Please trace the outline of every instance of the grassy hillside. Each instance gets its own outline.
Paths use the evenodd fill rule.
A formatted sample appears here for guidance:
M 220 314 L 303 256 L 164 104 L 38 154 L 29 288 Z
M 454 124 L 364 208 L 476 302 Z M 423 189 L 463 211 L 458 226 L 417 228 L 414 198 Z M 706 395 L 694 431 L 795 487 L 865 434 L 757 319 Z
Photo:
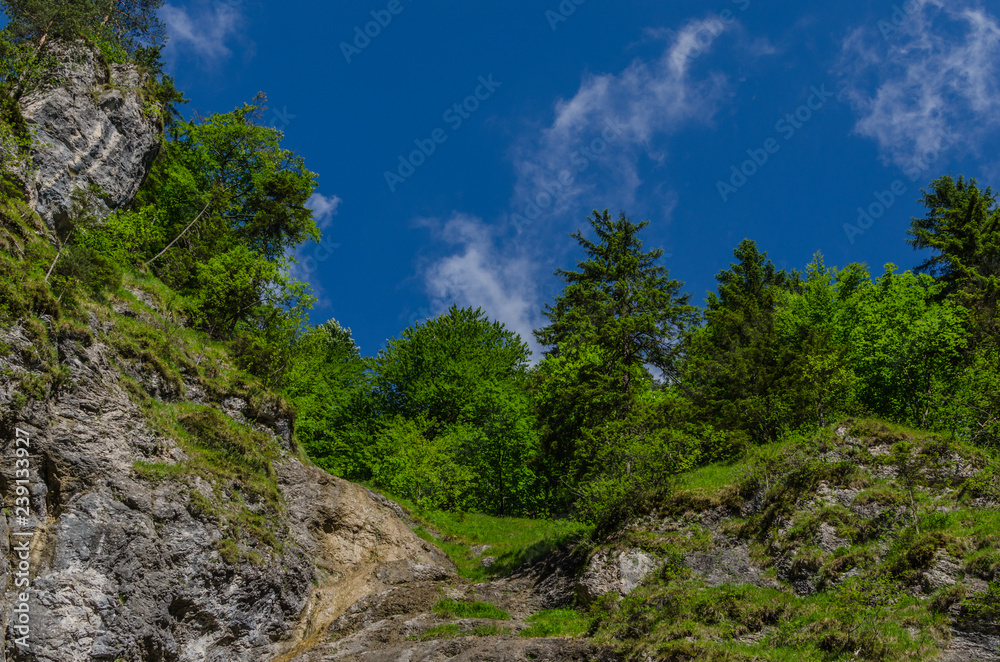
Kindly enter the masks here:
M 623 534 L 612 544 L 641 547 L 660 558 L 660 569 L 627 598 L 607 597 L 593 607 L 591 633 L 597 640 L 614 644 L 630 659 L 690 660 L 926 660 L 967 643 L 969 632 L 1000 634 L 1000 516 L 996 458 L 955 440 L 871 421 L 850 421 L 811 437 L 765 446 L 739 464 L 709 466 L 681 477 L 679 488 L 662 504 L 658 515 Z

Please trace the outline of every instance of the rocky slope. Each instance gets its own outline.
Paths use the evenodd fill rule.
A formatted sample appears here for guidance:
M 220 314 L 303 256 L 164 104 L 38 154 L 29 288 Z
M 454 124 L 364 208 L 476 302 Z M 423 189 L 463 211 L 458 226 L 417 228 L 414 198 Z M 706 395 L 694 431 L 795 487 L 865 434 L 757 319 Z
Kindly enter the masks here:
M 8 588 L 2 601 L 7 618 L 5 649 L 10 660 L 258 660 L 270 658 L 321 628 L 362 595 L 382 564 L 405 561 L 427 564 L 448 563 L 438 551 L 414 535 L 389 507 L 372 500 L 367 491 L 304 465 L 292 450 L 288 419 L 252 411 L 247 393 L 223 394 L 214 400 L 201 395 L 194 375 L 173 402 L 173 409 L 215 410 L 241 432 L 274 442 L 273 477 L 280 501 L 279 521 L 267 523 L 275 539 L 265 546 L 242 532 L 239 519 L 266 512 L 265 503 L 248 503 L 232 516 L 224 512 L 233 502 L 252 499 L 247 487 L 199 466 L 200 439 L 187 446 L 152 426 L 127 385 L 132 375 L 155 395 L 159 382 L 142 362 L 125 358 L 107 342 L 117 320 L 156 314 L 134 302 L 121 302 L 104 318 L 93 312 L 89 329 L 77 329 L 71 338 L 24 324 L 0 330 L 0 344 L 7 354 L 0 361 L 0 436 L 5 440 L 0 480 L 7 507 L 0 519 L 0 542 L 9 556 L 13 530 L 31 531 L 31 632 L 29 648 L 18 647 L 10 566 L 0 570 Z M 30 522 L 15 525 L 11 499 L 16 483 L 16 429 L 30 436 Z M 23 401 L 16 397 L 32 379 L 43 379 L 49 366 L 38 358 L 48 350 L 66 371 L 63 383 L 42 397 Z M 336 592 L 333 603 L 324 596 Z
M 686 476 L 658 514 L 620 534 L 616 540 L 592 554 L 580 582 L 581 596 L 595 604 L 597 637 L 614 641 L 629 659 L 687 660 L 854 659 L 881 660 L 907 659 L 990 662 L 1000 660 L 1000 487 L 993 458 L 956 440 L 870 422 L 849 422 L 817 437 L 773 446 L 734 466 L 709 467 Z

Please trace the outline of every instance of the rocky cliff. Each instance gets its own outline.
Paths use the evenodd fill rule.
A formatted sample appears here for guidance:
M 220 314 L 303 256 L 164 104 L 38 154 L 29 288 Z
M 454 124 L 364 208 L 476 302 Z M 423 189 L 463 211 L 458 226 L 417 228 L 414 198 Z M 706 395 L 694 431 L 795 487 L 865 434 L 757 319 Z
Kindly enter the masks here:
M 0 545 L 10 555 L 14 531 L 30 531 L 30 645 L 17 646 L 17 594 L 10 567 L 0 569 L 6 587 L 2 603 L 7 617 L 5 649 L 9 660 L 266 660 L 313 634 L 363 595 L 381 564 L 406 560 L 434 567 L 447 562 L 434 548 L 417 538 L 387 506 L 373 501 L 367 491 L 303 464 L 291 447 L 290 421 L 279 412 L 253 407 L 249 393 L 205 395 L 197 374 L 186 375 L 167 406 L 170 417 L 201 416 L 259 444 L 270 445 L 271 463 L 262 469 L 273 484 L 276 500 L 272 507 L 240 472 L 228 473 L 211 465 L 224 461 L 205 450 L 212 442 L 195 434 L 185 445 L 149 423 L 149 408 L 163 407 L 161 375 L 112 347 L 120 324 L 157 324 L 155 294 L 136 289 L 137 299 L 91 315 L 91 325 L 68 334 L 27 323 L 0 330 L 0 410 L 3 414 L 0 436 L 4 441 L 0 480 L 6 507 L 0 518 Z M 30 521 L 15 524 L 12 498 L 19 483 L 30 490 Z M 54 364 L 65 372 L 59 385 L 27 401 L 19 397 L 27 385 L 48 381 Z M 27 474 L 18 475 L 17 436 L 30 438 Z
M 117 209 L 133 199 L 157 152 L 161 131 L 157 108 L 144 100 L 146 80 L 133 65 L 106 64 L 97 49 L 82 45 L 54 44 L 51 52 L 57 64 L 40 87 L 19 100 L 20 111 L 34 138 L 32 157 L 34 172 L 22 175 L 30 202 L 50 227 L 56 227 L 70 210 L 72 191 L 94 184 L 103 192 L 98 203 L 106 210 Z

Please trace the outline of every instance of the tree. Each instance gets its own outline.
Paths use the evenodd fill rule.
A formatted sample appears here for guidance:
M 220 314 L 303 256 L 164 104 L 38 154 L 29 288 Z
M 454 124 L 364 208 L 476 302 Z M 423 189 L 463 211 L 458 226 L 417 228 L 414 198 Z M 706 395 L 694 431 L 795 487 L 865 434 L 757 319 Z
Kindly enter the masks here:
M 136 209 L 155 208 L 163 225 L 162 242 L 150 248 L 146 263 L 164 280 L 199 303 L 201 325 L 220 338 L 231 338 L 243 329 L 268 328 L 269 320 L 279 320 L 282 307 L 292 316 L 310 305 L 305 288 L 290 277 L 290 253 L 307 240 L 318 240 L 320 235 L 306 202 L 315 189 L 316 175 L 306 169 L 302 158 L 281 146 L 282 132 L 259 124 L 264 98 L 258 95 L 254 103 L 202 121 L 178 122 L 136 199 Z
M 161 47 L 165 42 L 164 26 L 157 16 L 157 11 L 162 4 L 162 0 L 0 0 L 0 8 L 9 20 L 7 36 L 15 42 L 27 42 L 32 44 L 37 52 L 52 40 L 74 41 L 82 36 L 106 36 L 114 40 L 116 45 L 134 54 L 142 47 Z
M 689 296 L 681 293 L 682 283 L 669 277 L 668 269 L 658 263 L 663 250 L 644 251 L 639 234 L 649 222 L 633 223 L 622 212 L 617 219 L 595 210 L 589 220 L 597 240 L 588 240 L 580 230 L 572 235 L 587 254 L 574 271 L 560 269 L 556 273 L 566 283 L 560 295 L 543 311 L 550 324 L 534 332 L 539 342 L 548 349 L 537 374 L 536 400 L 542 427 L 544 462 L 552 475 L 550 489 L 564 492 L 561 502 L 572 498 L 563 488 L 579 485 L 597 468 L 610 437 L 587 433 L 606 422 L 626 419 L 638 400 L 650 391 L 653 379 L 646 366 L 659 370 L 666 380 L 676 380 L 680 337 L 697 319 L 697 310 L 689 304 Z
M 953 297 L 970 311 L 979 340 L 996 336 L 998 305 L 1000 297 L 1000 212 L 995 193 L 989 188 L 981 191 L 976 180 L 944 176 L 932 182 L 930 189 L 923 192 L 923 204 L 928 210 L 925 218 L 912 218 L 908 242 L 916 249 L 929 249 L 935 252 L 918 267 L 918 271 L 935 275 L 944 285 L 940 295 Z
M 285 378 L 285 393 L 296 410 L 296 435 L 309 455 L 321 467 L 342 477 L 366 480 L 372 478 L 364 463 L 364 452 L 370 433 L 367 423 L 370 417 L 366 409 L 369 392 L 367 365 L 354 341 L 350 331 L 333 319 L 313 327 L 293 341 L 291 366 Z
M 260 123 L 267 98 L 259 94 L 253 101 L 229 113 L 213 115 L 202 121 L 180 122 L 174 128 L 170 139 L 161 153 L 139 197 L 140 205 L 156 202 L 167 215 L 171 240 L 181 237 L 183 249 L 171 256 L 175 269 L 186 273 L 184 265 L 192 260 L 199 261 L 239 243 L 270 260 L 275 260 L 307 240 L 318 240 L 319 233 L 306 203 L 315 189 L 317 176 L 306 169 L 302 157 L 281 147 L 282 132 Z M 206 212 L 193 229 L 188 227 L 202 212 Z
M 799 274 L 777 269 L 752 240 L 744 239 L 733 253 L 737 261 L 717 275 L 718 293 L 709 293 L 705 315 L 706 324 L 688 336 L 683 384 L 704 416 L 723 428 L 745 430 L 760 442 L 776 439 L 783 430 L 798 423 L 787 395 L 788 381 L 795 374 L 796 348 L 785 342 L 778 324 L 779 307 L 789 292 L 798 292 L 801 287 Z
M 637 235 L 649 222 L 633 223 L 622 213 L 614 220 L 606 209 L 602 214 L 595 210 L 589 220 L 598 241 L 590 241 L 579 230 L 571 235 L 585 250 L 587 258 L 578 262 L 578 271 L 559 270 L 555 272 L 566 284 L 553 305 L 547 305 L 543 313 L 551 323 L 535 332 L 537 340 L 549 349 L 545 354 L 557 356 L 564 354 L 572 347 L 591 345 L 599 347 L 605 364 L 620 382 L 616 389 L 627 399 L 631 391 L 636 371 L 646 366 L 656 367 L 669 379 L 675 378 L 680 337 L 685 329 L 697 320 L 696 308 L 689 305 L 689 295 L 681 294 L 682 282 L 669 278 L 669 270 L 656 262 L 663 256 L 662 248 L 643 253 L 643 243 Z
M 888 264 L 884 274 L 874 284 L 870 282 L 859 288 L 846 302 L 840 322 L 850 346 L 849 361 L 858 379 L 858 402 L 864 410 L 882 417 L 925 427 L 948 427 L 952 414 L 948 403 L 957 391 L 968 339 L 963 311 L 955 302 L 940 297 L 946 283 L 936 281 L 928 274 L 895 274 L 895 265 Z
M 502 517 L 533 508 L 534 478 L 530 468 L 537 447 L 526 384 L 529 347 L 501 323 L 489 320 L 480 309 L 452 307 L 444 314 L 425 323 L 417 323 L 389 342 L 372 363 L 372 410 L 381 431 L 401 420 L 420 422 L 419 431 L 436 451 L 454 457 L 463 470 L 470 470 L 476 475 L 475 488 L 467 502 L 476 508 Z M 449 439 L 450 448 L 443 449 L 438 440 Z M 376 440 L 383 433 L 375 430 Z
M 786 292 L 779 304 L 778 315 L 778 334 L 782 345 L 797 348 L 798 357 L 790 367 L 793 373 L 789 375 L 787 392 L 795 420 L 805 420 L 809 418 L 820 427 L 825 426 L 831 414 L 847 412 L 853 401 L 856 379 L 848 359 L 849 345 L 839 323 L 845 300 L 870 276 L 861 265 L 850 265 L 843 271 L 825 266 L 822 254 L 817 253 L 806 269 L 806 276 L 799 292 Z

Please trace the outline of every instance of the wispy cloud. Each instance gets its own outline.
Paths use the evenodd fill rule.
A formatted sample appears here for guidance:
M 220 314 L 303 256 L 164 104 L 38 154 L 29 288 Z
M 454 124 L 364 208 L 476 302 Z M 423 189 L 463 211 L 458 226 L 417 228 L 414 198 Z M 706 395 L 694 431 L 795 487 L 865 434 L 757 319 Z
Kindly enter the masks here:
M 340 205 L 343 201 L 339 196 L 335 195 L 328 197 L 318 193 L 314 193 L 309 199 L 305 205 L 312 210 L 314 219 L 321 230 L 328 227 L 337 213 Z
M 532 335 L 539 322 L 538 294 L 535 285 L 535 269 L 531 259 L 523 254 L 513 254 L 498 249 L 494 228 L 476 217 L 456 213 L 445 222 L 423 221 L 443 241 L 457 249 L 454 253 L 430 264 L 424 271 L 425 284 L 437 312 L 442 312 L 454 303 L 463 306 L 480 307 L 493 319 L 502 321 L 507 327 L 520 335 L 538 356 L 538 347 Z
M 954 142 L 974 152 L 982 136 L 996 130 L 1000 120 L 996 110 L 1000 103 L 1000 29 L 997 18 L 975 3 L 963 0 L 914 0 L 905 5 L 908 11 L 897 10 L 896 16 L 852 30 L 844 41 L 841 59 L 837 68 L 844 81 L 843 89 L 857 116 L 856 133 L 877 141 L 883 159 L 905 168 Z
M 656 140 L 674 134 L 695 123 L 709 123 L 729 94 L 730 86 L 725 75 L 715 70 L 695 75 L 695 64 L 730 27 L 710 17 L 689 22 L 679 31 L 648 31 L 646 35 L 667 39 L 662 55 L 652 61 L 637 59 L 621 72 L 586 76 L 573 98 L 557 100 L 553 122 L 539 134 L 519 144 L 514 153 L 517 182 L 513 196 L 514 213 L 527 216 L 559 214 L 574 206 L 584 194 L 591 193 L 599 185 L 603 195 L 614 200 L 616 205 L 630 206 L 642 182 L 638 170 L 639 157 L 643 155 L 661 162 L 667 157 Z
M 169 40 L 164 54 L 168 61 L 173 61 L 181 54 L 191 54 L 202 60 L 204 64 L 211 66 L 231 56 L 232 51 L 229 45 L 234 37 L 238 38 L 244 26 L 244 19 L 239 2 L 228 2 L 199 0 L 186 6 L 166 4 L 161 8 L 159 14 L 166 26 Z

